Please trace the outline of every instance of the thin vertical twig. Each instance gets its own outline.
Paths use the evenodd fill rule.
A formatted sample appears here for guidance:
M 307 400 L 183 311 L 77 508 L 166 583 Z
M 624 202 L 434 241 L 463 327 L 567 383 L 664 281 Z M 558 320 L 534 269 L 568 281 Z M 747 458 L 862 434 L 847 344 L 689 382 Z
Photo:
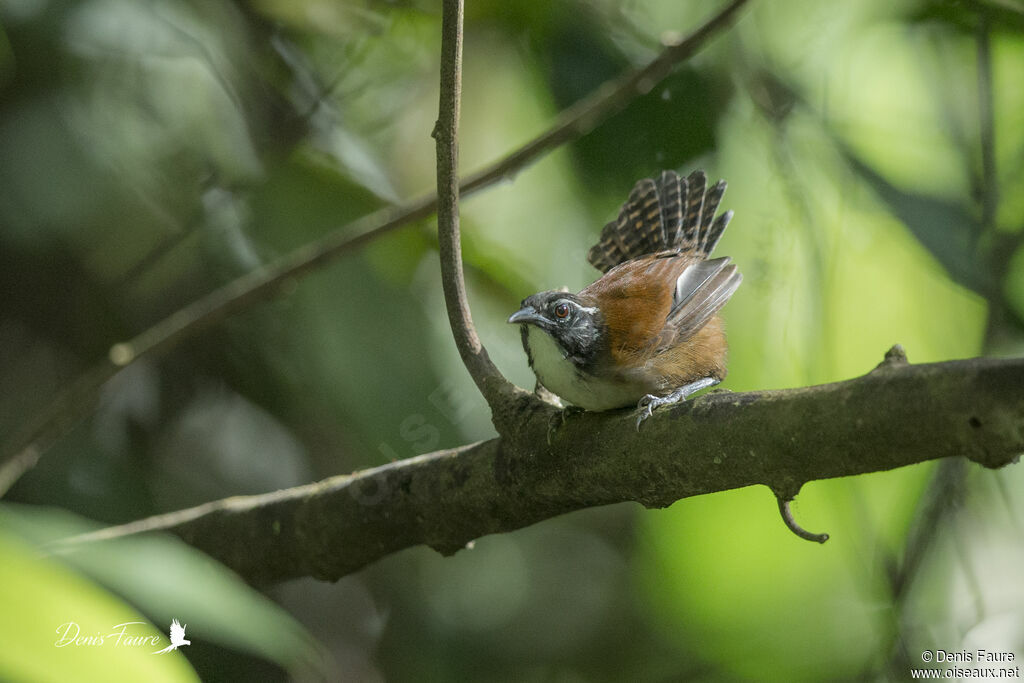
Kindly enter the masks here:
M 436 141 L 437 167 L 437 214 L 439 250 L 443 290 L 451 329 L 462 360 L 493 412 L 509 397 L 522 392 L 504 378 L 490 359 L 475 330 L 467 298 L 462 262 L 459 215 L 458 137 L 462 80 L 463 0 L 443 0 L 439 116 L 432 134 Z

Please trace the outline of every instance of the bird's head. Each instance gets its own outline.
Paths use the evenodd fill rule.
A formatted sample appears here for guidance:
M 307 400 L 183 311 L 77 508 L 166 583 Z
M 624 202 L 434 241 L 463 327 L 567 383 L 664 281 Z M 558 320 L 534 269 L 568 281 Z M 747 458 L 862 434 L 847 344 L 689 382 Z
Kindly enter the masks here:
M 603 317 L 598 307 L 576 295 L 561 291 L 548 291 L 532 295 L 521 302 L 521 308 L 508 319 L 508 323 L 523 325 L 525 340 L 528 326 L 534 326 L 551 337 L 560 346 L 567 356 L 579 363 L 585 363 L 592 359 L 598 347 L 603 325 Z

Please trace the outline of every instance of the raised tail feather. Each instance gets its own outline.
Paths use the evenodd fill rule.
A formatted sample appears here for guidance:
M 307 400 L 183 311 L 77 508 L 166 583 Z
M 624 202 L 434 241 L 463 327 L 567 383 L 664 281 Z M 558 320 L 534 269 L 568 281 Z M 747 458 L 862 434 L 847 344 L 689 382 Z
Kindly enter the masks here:
M 720 181 L 708 189 L 704 171 L 695 171 L 687 178 L 680 178 L 675 171 L 665 170 L 657 180 L 644 179 L 637 182 L 627 200 L 621 208 L 617 219 L 604 225 L 598 242 L 588 252 L 588 261 L 604 273 L 621 263 L 647 254 L 670 250 L 695 252 L 705 258 L 711 254 L 732 216 L 731 210 L 715 218 L 715 214 L 726 188 L 726 181 Z

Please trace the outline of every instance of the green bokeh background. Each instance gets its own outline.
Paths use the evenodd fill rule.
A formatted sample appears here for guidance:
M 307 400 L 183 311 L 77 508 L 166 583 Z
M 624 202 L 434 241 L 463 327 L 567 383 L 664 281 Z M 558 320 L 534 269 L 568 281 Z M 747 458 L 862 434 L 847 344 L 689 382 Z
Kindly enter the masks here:
M 68 620 L 145 620 L 163 634 L 172 617 L 188 623 L 193 644 L 145 676 L 181 680 L 546 681 L 905 680 L 925 650 L 1001 649 L 1024 657 L 1024 503 L 1019 466 L 993 473 L 951 462 L 806 485 L 794 508 L 803 526 L 833 536 L 823 547 L 798 540 L 782 526 L 770 491 L 756 487 L 686 500 L 658 512 L 626 504 L 577 513 L 487 539 L 448 559 L 421 547 L 399 553 L 333 585 L 303 579 L 258 594 L 176 542 L 129 544 L 85 557 L 38 558 L 30 546 L 99 524 L 120 523 L 232 495 L 265 492 L 493 435 L 487 409 L 460 363 L 444 312 L 433 220 L 379 238 L 173 350 L 165 359 L 131 365 L 104 390 L 99 410 L 43 456 L 0 501 L 0 641 L 17 644 L 19 658 L 0 651 L 0 678 L 65 680 L 70 665 L 82 680 L 116 680 L 117 651 L 83 652 L 81 662 L 54 661 L 53 630 Z M 723 206 L 737 212 L 717 252 L 734 257 L 746 280 L 724 312 L 730 339 L 730 391 L 782 388 L 849 379 L 873 368 L 893 343 L 902 343 L 912 363 L 1023 353 L 1024 341 L 1024 6 L 1018 0 L 825 3 L 752 1 L 735 25 L 661 83 L 589 133 L 461 204 L 469 296 L 480 335 L 501 370 L 520 386 L 534 386 L 516 331 L 503 322 L 521 298 L 540 289 L 582 288 L 596 277 L 584 253 L 640 176 L 699 168 L 730 182 Z M 219 285 L 378 208 L 419 196 L 433 188 L 439 30 L 439 3 L 414 0 L 0 0 L 0 441 L 7 438 L 62 387 L 121 342 Z M 558 112 L 624 70 L 654 58 L 664 37 L 691 30 L 722 5 L 668 0 L 485 1 L 467 6 L 460 166 L 476 170 L 546 130 Z M 67 595 L 63 612 L 43 595 Z

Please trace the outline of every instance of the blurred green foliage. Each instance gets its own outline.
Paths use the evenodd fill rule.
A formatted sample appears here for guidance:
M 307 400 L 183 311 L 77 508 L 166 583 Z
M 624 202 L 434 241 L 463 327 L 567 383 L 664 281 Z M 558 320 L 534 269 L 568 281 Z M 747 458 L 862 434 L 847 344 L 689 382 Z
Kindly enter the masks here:
M 175 652 L 156 658 L 151 654 L 164 645 L 153 646 L 152 638 L 161 632 L 133 610 L 102 589 L 66 569 L 38 559 L 34 549 L 4 532 L 0 538 L 0 597 L 3 601 L 5 617 L 0 623 L 0 635 L 7 644 L 0 658 L 0 675 L 11 681 L 45 680 L 103 681 L 109 677 L 111 662 L 116 661 L 123 680 L 139 680 L 175 682 L 199 680 L 185 658 Z M 133 638 L 146 638 L 150 644 L 144 648 L 126 645 Z M 81 638 L 103 643 L 95 646 L 77 646 L 74 641 Z
M 324 669 L 311 637 L 278 606 L 239 581 L 237 577 L 205 555 L 172 538 L 151 537 L 127 542 L 115 541 L 101 544 L 61 545 L 59 540 L 96 530 L 96 524 L 86 524 L 69 513 L 58 510 L 8 504 L 3 507 L 2 530 L 8 534 L 17 533 L 93 581 L 112 588 L 124 599 L 144 610 L 160 634 L 175 618 L 185 623 L 187 637 L 254 654 L 299 677 Z M 0 669 L 14 665 L 5 675 L 14 680 L 63 679 L 109 681 L 111 664 L 126 658 L 137 663 L 122 675 L 125 680 L 147 680 L 189 669 L 183 660 L 165 664 L 150 655 L 166 646 L 166 634 L 156 647 L 135 647 L 107 637 L 100 645 L 65 644 L 56 652 L 63 670 L 46 671 L 47 663 L 53 659 L 56 638 L 39 638 L 39 634 L 56 632 L 61 639 L 70 632 L 53 628 L 71 620 L 77 625 L 69 634 L 80 633 L 84 637 L 110 634 L 114 625 L 130 622 L 145 624 L 145 628 L 130 627 L 127 636 L 153 635 L 153 628 L 138 615 L 111 615 L 115 607 L 125 611 L 112 596 L 105 597 L 109 605 L 80 604 L 80 599 L 104 592 L 56 563 L 50 564 L 33 557 L 36 567 L 11 570 L 3 587 L 25 607 L 14 613 L 34 615 L 32 624 L 19 624 L 17 618 L 6 619 L 3 625 L 11 629 L 8 641 L 26 642 L 27 648 L 12 659 L 0 656 Z M 49 574 L 73 585 L 59 595 L 39 595 L 63 584 L 45 577 Z M 179 654 L 165 659 L 182 660 Z M 21 585 L 28 579 L 35 579 L 27 586 Z M 10 554 L 17 560 L 17 547 Z
M 499 367 L 522 387 L 534 385 L 515 331 L 502 322 L 521 298 L 542 288 L 580 288 L 596 277 L 583 255 L 638 178 L 669 167 L 727 178 L 734 220 L 717 251 L 734 257 L 747 279 L 725 311 L 731 342 L 729 390 L 770 389 L 841 380 L 869 371 L 897 341 L 915 362 L 1023 352 L 1024 321 L 1024 9 L 1015 1 L 800 2 L 752 2 L 737 25 L 652 90 L 582 138 L 463 203 L 464 245 L 471 300 L 480 334 Z M 352 0 L 0 0 L 0 441 L 107 350 L 217 286 L 381 206 L 417 196 L 433 187 L 439 27 L 437 2 Z M 964 470 L 950 489 L 929 465 L 806 486 L 795 509 L 805 527 L 833 535 L 822 548 L 796 539 L 780 524 L 770 492 L 757 487 L 684 501 L 662 512 L 627 505 L 585 511 L 496 538 L 445 560 L 422 548 L 401 553 L 332 586 L 301 580 L 268 591 L 329 653 L 331 677 L 347 680 L 733 680 L 904 679 L 924 649 L 1000 648 L 1024 656 L 1021 472 Z M 163 360 L 133 365 L 106 388 L 99 409 L 20 479 L 4 500 L 54 507 L 104 523 L 118 523 L 230 495 L 272 490 L 492 435 L 487 410 L 458 360 L 444 310 L 432 221 L 384 236 L 181 346 Z M 485 1 L 467 6 L 461 157 L 464 170 L 479 168 L 543 131 L 559 111 L 625 69 L 652 58 L 665 34 L 686 33 L 720 5 L 669 0 L 528 2 Z M 280 650 L 260 649 L 294 624 L 227 579 L 195 568 L 187 553 L 144 544 L 93 558 L 88 580 L 26 550 L 11 533 L 39 542 L 53 522 L 6 507 L 0 566 L 0 638 L 32 656 L 0 660 L 0 674 L 23 679 L 65 679 L 49 648 L 60 619 L 45 596 L 56 595 L 82 622 L 133 611 L 95 586 L 98 581 L 162 625 L 168 616 L 153 589 L 131 582 L 157 565 L 189 567 L 196 593 L 221 613 L 221 636 L 241 622 L 249 640 L 198 637 L 182 653 L 203 680 L 301 679 Z M 203 619 L 200 605 L 179 600 L 180 620 Z M 924 503 L 935 490 L 945 502 L 941 519 Z

